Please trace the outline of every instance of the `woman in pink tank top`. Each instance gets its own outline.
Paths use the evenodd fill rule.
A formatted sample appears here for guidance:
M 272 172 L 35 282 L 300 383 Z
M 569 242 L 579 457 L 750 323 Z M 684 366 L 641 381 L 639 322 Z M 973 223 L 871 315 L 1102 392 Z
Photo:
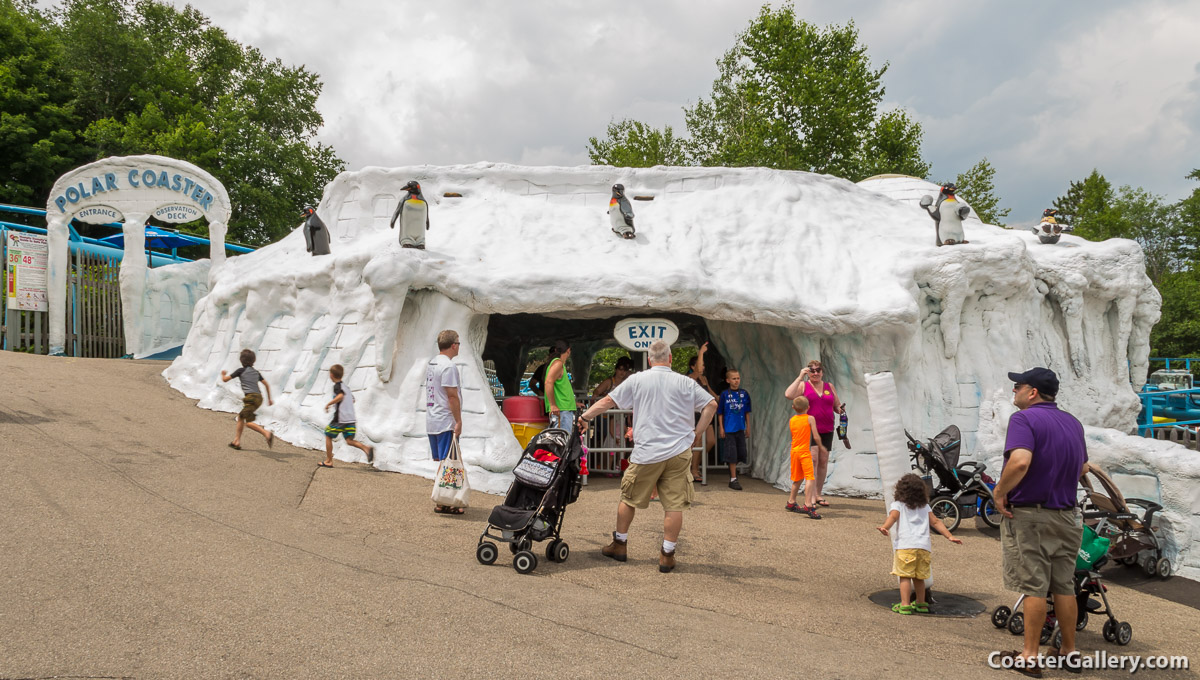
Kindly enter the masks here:
M 827 503 L 821 494 L 827 473 L 829 455 L 836 426 L 836 414 L 842 411 L 843 407 L 833 386 L 823 380 L 823 368 L 820 361 L 812 360 L 785 392 L 786 398 L 791 399 L 802 395 L 809 400 L 809 415 L 813 416 L 817 425 L 817 429 L 824 451 L 818 454 L 814 453 L 815 481 L 818 505 L 828 507 Z

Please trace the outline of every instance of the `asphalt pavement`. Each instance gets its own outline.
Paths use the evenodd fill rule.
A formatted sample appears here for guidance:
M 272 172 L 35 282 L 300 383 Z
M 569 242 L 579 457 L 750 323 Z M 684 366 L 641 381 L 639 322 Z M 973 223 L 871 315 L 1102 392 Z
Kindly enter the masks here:
M 563 533 L 572 550 L 566 564 L 542 560 L 533 575 L 516 574 L 503 547 L 499 563 L 485 567 L 475 560 L 475 545 L 497 497 L 476 493 L 465 516 L 433 514 L 429 480 L 336 461 L 333 469 L 316 468 L 324 453 L 277 443 L 272 451 L 257 434 L 246 432 L 242 452 L 226 448 L 234 426 L 230 415 L 202 410 L 164 383 L 162 362 L 53 358 L 0 352 L 5 384 L 0 409 L 0 678 L 410 678 L 644 677 L 878 678 L 884 675 L 968 678 L 1017 676 L 987 667 L 989 652 L 1017 648 L 1019 640 L 993 627 L 986 614 L 972 618 L 900 616 L 868 601 L 869 594 L 892 587 L 890 542 L 876 532 L 884 508 L 878 500 L 835 498 L 820 522 L 784 510 L 785 493 L 752 479 L 740 493 L 717 481 L 703 488 L 685 520 L 675 573 L 657 572 L 662 513 L 654 506 L 638 513 L 629 539 L 630 561 L 621 565 L 599 556 L 614 523 L 618 480 L 594 478 L 567 514 Z M 1179 579 L 1165 597 L 1114 583 L 1108 594 L 1118 617 L 1133 624 L 1133 642 L 1125 648 L 1103 641 L 1097 621 L 1078 637 L 1082 650 L 1144 655 L 1200 655 L 1194 582 Z M 960 528 L 961 547 L 934 537 L 935 589 L 978 600 L 988 610 L 1016 599 L 1001 587 L 998 534 L 979 525 Z M 1152 671 L 1150 677 L 1197 677 L 1194 671 Z M 1115 669 L 1089 677 L 1128 677 Z

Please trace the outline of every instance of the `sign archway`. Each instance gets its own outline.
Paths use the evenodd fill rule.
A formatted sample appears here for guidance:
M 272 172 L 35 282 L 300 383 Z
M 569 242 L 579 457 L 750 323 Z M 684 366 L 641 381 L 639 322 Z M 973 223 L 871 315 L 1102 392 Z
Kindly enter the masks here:
M 145 223 L 151 216 L 169 223 L 186 223 L 204 216 L 209 224 L 211 271 L 216 269 L 225 261 L 225 237 L 232 208 L 226 190 L 215 177 L 191 163 L 157 155 L 139 155 L 104 159 L 75 169 L 61 176 L 54 185 L 46 206 L 49 249 L 47 273 L 49 312 L 49 354 L 64 354 L 65 336 L 66 287 L 68 274 L 69 224 L 73 218 L 90 223 L 123 222 L 124 252 L 120 268 L 121 297 L 127 353 L 138 354 L 143 336 L 138 332 L 146 284 Z

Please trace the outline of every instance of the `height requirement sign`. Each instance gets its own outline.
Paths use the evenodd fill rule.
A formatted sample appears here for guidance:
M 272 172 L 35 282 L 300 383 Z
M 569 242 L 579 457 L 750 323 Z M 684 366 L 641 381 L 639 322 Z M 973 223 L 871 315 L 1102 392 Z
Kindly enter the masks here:
M 7 253 L 6 268 L 6 279 L 7 308 L 30 311 L 48 311 L 47 267 L 48 247 L 48 236 L 21 233 L 8 231 L 5 244 Z

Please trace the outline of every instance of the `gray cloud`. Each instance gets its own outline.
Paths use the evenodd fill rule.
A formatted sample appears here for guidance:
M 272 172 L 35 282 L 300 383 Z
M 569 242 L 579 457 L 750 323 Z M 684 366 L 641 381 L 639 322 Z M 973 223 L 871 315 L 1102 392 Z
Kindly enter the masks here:
M 759 1 L 567 2 L 367 2 L 201 0 L 191 3 L 236 38 L 288 63 L 304 64 L 321 75 L 325 86 L 319 104 L 327 122 L 320 139 L 334 146 L 350 166 L 471 163 L 482 160 L 531 164 L 584 164 L 587 137 L 602 135 L 610 118 L 632 117 L 683 132 L 682 107 L 708 94 L 716 74 L 715 61 L 760 9 Z M 1030 0 L 1001 3 L 958 3 L 880 0 L 850 3 L 796 2 L 797 14 L 817 24 L 854 22 L 876 65 L 888 62 L 886 103 L 907 108 L 925 127 L 924 153 L 934 166 L 932 179 L 951 178 L 986 155 L 997 168 L 997 189 L 1014 222 L 1030 222 L 1073 181 L 1097 167 L 1116 184 L 1134 184 L 1178 199 L 1195 186 L 1183 177 L 1200 163 L 1200 49 L 1200 4 L 1180 1 L 1049 3 Z

